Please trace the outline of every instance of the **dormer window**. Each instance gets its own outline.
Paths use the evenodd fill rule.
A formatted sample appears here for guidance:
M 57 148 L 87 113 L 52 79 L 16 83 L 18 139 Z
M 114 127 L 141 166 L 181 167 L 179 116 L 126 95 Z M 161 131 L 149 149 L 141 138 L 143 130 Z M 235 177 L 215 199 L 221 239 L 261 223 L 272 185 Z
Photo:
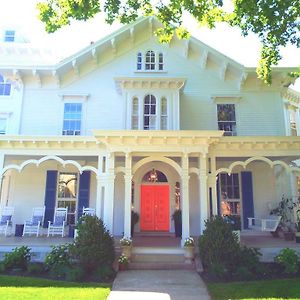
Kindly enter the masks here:
M 15 40 L 15 30 L 6 30 L 4 33 L 4 42 L 14 42 Z
M 11 83 L 7 82 L 7 80 L 5 80 L 3 76 L 0 73 L 0 96 L 9 96 L 11 92 Z
M 164 60 L 163 53 L 159 52 L 157 53 L 152 50 L 148 50 L 148 51 L 143 54 L 144 53 L 138 52 L 137 55 L 137 62 L 136 67 L 137 65 L 137 71 L 154 72 L 159 71 L 163 71 L 164 69 Z

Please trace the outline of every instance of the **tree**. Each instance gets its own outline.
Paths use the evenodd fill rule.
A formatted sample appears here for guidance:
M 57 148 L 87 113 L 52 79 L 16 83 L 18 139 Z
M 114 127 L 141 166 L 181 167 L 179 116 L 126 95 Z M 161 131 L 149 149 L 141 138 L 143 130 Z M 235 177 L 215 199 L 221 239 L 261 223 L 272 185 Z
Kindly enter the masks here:
M 251 31 L 259 37 L 262 44 L 260 60 L 257 69 L 258 77 L 267 83 L 271 83 L 271 65 L 277 65 L 281 58 L 280 53 L 280 47 L 284 47 L 289 44 L 293 44 L 300 48 L 300 0 L 231 0 L 234 10 L 228 11 L 223 0 L 172 0 L 164 1 L 164 0 L 152 2 L 151 0 L 103 0 L 103 4 L 100 0 L 44 0 L 45 2 L 38 3 L 39 17 L 45 24 L 47 32 L 53 32 L 62 26 L 70 24 L 72 19 L 79 20 L 87 20 L 92 18 L 102 10 L 106 16 L 106 22 L 112 24 L 116 19 L 125 24 L 135 20 L 140 16 L 145 16 L 154 15 L 161 21 L 164 26 L 156 31 L 157 36 L 161 42 L 169 43 L 175 32 L 179 38 L 187 38 L 189 35 L 187 31 L 183 26 L 183 14 L 188 13 L 197 20 L 199 24 L 214 28 L 217 22 L 227 22 L 232 26 L 236 26 L 240 27 L 242 35 L 247 36 Z M 300 72 L 295 72 L 293 76 L 299 77 Z

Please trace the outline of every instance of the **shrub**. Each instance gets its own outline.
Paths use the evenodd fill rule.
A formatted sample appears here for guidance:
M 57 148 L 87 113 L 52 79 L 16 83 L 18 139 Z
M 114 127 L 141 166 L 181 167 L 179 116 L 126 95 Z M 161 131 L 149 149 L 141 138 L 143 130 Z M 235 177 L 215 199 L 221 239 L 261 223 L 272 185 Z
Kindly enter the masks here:
M 68 281 L 81 281 L 85 278 L 85 274 L 83 269 L 81 267 L 77 266 L 73 266 L 65 269 L 65 279 Z
M 27 268 L 27 272 L 31 275 L 39 275 L 44 273 L 45 269 L 43 264 L 41 263 L 29 263 Z
M 72 254 L 78 259 L 78 263 L 82 266 L 86 274 L 91 274 L 95 272 L 98 268 L 105 266 L 111 267 L 115 257 L 114 241 L 109 232 L 105 227 L 103 223 L 100 219 L 95 216 L 86 215 L 80 218 L 77 226 L 78 230 L 78 234 L 73 245 L 72 244 L 71 250 Z
M 71 267 L 71 258 L 69 250 L 70 246 L 69 244 L 65 244 L 57 246 L 53 246 L 51 252 L 46 256 L 45 263 L 46 270 L 48 271 L 51 277 L 58 278 L 65 278 L 69 268 Z
M 206 220 L 206 228 L 203 233 L 203 234 L 199 239 L 199 251 L 200 255 L 204 268 L 215 275 L 220 274 L 222 278 L 228 273 L 232 273 L 237 260 L 239 256 L 239 244 L 235 235 L 232 234 L 231 225 L 226 222 L 222 217 L 218 216 L 214 216 L 211 220 Z
M 298 256 L 295 250 L 289 248 L 285 248 L 280 251 L 280 252 L 274 259 L 276 263 L 280 264 L 283 268 L 283 272 L 286 274 L 293 274 L 297 273 L 298 269 Z
M 4 268 L 6 271 L 14 269 L 17 269 L 26 270 L 29 262 L 31 258 L 30 250 L 31 250 L 29 247 L 25 246 L 15 248 L 11 253 L 6 253 L 3 262 Z

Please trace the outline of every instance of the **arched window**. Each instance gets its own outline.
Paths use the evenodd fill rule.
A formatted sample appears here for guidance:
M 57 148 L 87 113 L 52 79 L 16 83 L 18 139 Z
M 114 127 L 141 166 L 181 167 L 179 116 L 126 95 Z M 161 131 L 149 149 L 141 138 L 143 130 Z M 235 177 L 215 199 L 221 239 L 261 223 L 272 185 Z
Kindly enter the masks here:
M 164 69 L 164 64 L 163 53 L 159 53 L 158 69 L 159 71 L 160 69 L 160 71 Z
M 151 95 L 147 95 L 144 99 L 144 130 L 152 130 L 156 129 L 156 100 L 155 96 Z
M 138 129 L 139 123 L 139 101 L 137 97 L 134 97 L 132 100 L 132 121 L 131 128 L 134 129 Z
M 5 80 L 3 76 L 0 73 L 0 96 L 9 96 L 11 92 L 11 84 Z
M 161 100 L 161 130 L 166 130 L 168 128 L 167 123 L 168 119 L 167 112 L 167 100 L 164 96 Z
M 142 54 L 140 51 L 137 55 L 137 70 L 142 70 Z
M 146 52 L 145 66 L 145 70 L 155 70 L 155 63 L 156 65 L 155 59 L 155 55 L 154 51 L 151 50 Z

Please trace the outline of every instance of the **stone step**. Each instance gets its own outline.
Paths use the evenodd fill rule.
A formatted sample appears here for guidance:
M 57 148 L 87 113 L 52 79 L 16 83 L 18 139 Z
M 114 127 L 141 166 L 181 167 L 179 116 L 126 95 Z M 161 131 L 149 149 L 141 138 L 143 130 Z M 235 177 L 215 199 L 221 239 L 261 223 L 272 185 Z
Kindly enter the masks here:
M 195 264 L 193 263 L 188 263 L 182 262 L 183 263 L 178 263 L 172 262 L 174 263 L 160 262 L 130 262 L 129 265 L 129 269 L 132 270 L 195 270 Z
M 147 262 L 158 263 L 156 262 L 163 263 L 181 263 L 185 261 L 184 255 L 182 254 L 160 254 L 162 253 L 154 254 L 156 253 L 152 254 L 148 253 L 149 254 L 138 254 L 132 253 L 131 260 L 133 262 Z

